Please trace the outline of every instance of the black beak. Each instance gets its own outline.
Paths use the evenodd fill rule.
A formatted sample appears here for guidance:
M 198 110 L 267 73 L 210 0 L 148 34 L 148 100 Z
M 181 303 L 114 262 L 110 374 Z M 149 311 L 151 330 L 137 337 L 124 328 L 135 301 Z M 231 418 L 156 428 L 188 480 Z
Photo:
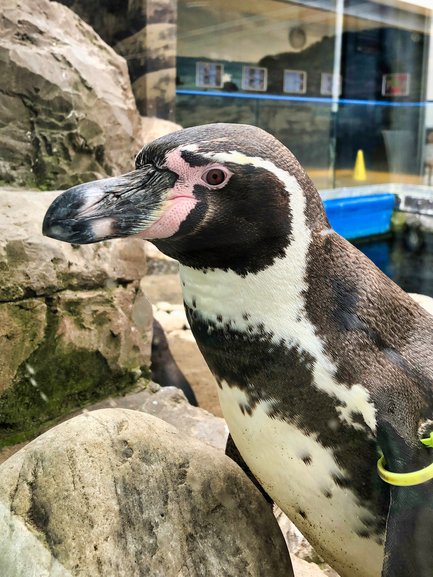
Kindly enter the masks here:
M 54 239 L 77 244 L 86 244 L 108 239 L 133 235 L 141 232 L 151 225 L 160 215 L 160 210 L 177 178 L 176 174 L 168 170 L 158 169 L 152 165 L 146 165 L 138 169 L 118 177 L 104 179 L 76 186 L 65 191 L 56 198 L 47 211 L 43 224 L 43 234 Z

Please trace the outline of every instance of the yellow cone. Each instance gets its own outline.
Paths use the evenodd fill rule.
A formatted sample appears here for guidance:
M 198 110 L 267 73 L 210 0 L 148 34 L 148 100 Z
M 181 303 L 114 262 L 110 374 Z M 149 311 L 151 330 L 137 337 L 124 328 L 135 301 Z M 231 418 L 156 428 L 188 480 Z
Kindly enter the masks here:
M 363 150 L 359 149 L 357 153 L 354 169 L 353 174 L 353 179 L 357 181 L 363 181 L 367 180 L 367 177 L 365 165 Z

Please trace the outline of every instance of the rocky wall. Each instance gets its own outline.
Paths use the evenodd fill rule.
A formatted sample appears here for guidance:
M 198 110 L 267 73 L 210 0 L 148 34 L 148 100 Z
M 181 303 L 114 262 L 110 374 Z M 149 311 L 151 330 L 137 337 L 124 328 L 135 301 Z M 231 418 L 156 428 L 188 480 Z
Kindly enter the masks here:
M 48 0 L 2 0 L 0 14 L 0 184 L 47 189 L 63 188 L 100 177 L 130 171 L 133 167 L 134 157 L 143 144 L 153 139 L 148 136 L 149 121 L 139 115 L 132 90 L 126 61 L 103 41 L 93 29 L 65 6 Z M 163 120 L 157 127 L 158 136 L 177 129 L 176 125 Z M 152 39 L 163 54 L 167 51 L 164 32 Z M 145 111 L 154 117 L 160 110 L 156 107 Z M 167 86 L 164 80 L 154 86 Z M 147 61 L 147 53 L 139 57 Z M 152 120 L 153 129 L 158 121 Z M 145 82 L 145 92 L 150 88 Z
M 113 2 L 109 0 L 59 0 L 74 11 L 98 33 L 115 51 L 126 59 L 133 90 L 140 113 L 145 116 L 155 116 L 166 119 L 174 120 L 176 67 L 176 38 L 177 6 L 176 0 L 134 0 L 127 2 Z
M 41 225 L 46 209 L 58 193 L 5 190 L 0 190 L 0 447 L 19 442 L 32 436 L 49 423 L 92 401 L 121 393 L 137 385 L 138 380 L 144 386 L 149 373 L 150 348 L 152 315 L 150 306 L 139 288 L 139 282 L 146 270 L 144 242 L 137 239 L 119 240 L 84 246 L 71 246 L 42 236 Z

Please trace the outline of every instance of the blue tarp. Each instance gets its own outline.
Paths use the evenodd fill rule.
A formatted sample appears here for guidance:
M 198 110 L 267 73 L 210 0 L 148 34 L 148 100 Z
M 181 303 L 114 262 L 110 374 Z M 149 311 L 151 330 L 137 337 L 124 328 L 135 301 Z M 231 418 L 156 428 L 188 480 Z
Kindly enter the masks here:
M 324 201 L 325 210 L 331 225 L 336 232 L 348 239 L 360 238 L 375 235 L 383 234 L 389 231 L 391 227 L 391 219 L 395 203 L 395 198 L 394 194 L 388 193 L 377 194 L 331 199 Z

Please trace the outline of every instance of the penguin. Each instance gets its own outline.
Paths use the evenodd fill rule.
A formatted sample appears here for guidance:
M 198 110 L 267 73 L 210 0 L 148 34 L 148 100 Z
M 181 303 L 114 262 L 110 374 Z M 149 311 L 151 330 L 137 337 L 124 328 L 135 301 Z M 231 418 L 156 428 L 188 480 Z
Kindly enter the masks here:
M 198 406 L 197 399 L 191 385 L 182 372 L 176 362 L 171 352 L 164 330 L 158 321 L 154 318 L 153 325 L 151 348 L 151 363 L 150 367 L 152 380 L 157 383 L 162 387 L 172 386 L 181 389 L 190 404 L 194 406 Z
M 433 450 L 428 444 L 433 428 L 433 317 L 379 270 L 372 262 L 331 228 L 316 188 L 291 152 L 273 136 L 254 126 L 219 123 L 187 128 L 155 140 L 138 152 L 135 169 L 127 174 L 73 187 L 56 198 L 44 218 L 43 233 L 69 243 L 88 243 L 131 235 L 152 241 L 161 251 L 179 261 L 184 303 L 194 336 L 217 381 L 221 407 L 238 452 L 267 495 L 286 513 L 330 566 L 343 577 L 431 577 L 433 573 L 433 482 L 429 474 Z M 417 482 L 406 483 L 412 472 Z

